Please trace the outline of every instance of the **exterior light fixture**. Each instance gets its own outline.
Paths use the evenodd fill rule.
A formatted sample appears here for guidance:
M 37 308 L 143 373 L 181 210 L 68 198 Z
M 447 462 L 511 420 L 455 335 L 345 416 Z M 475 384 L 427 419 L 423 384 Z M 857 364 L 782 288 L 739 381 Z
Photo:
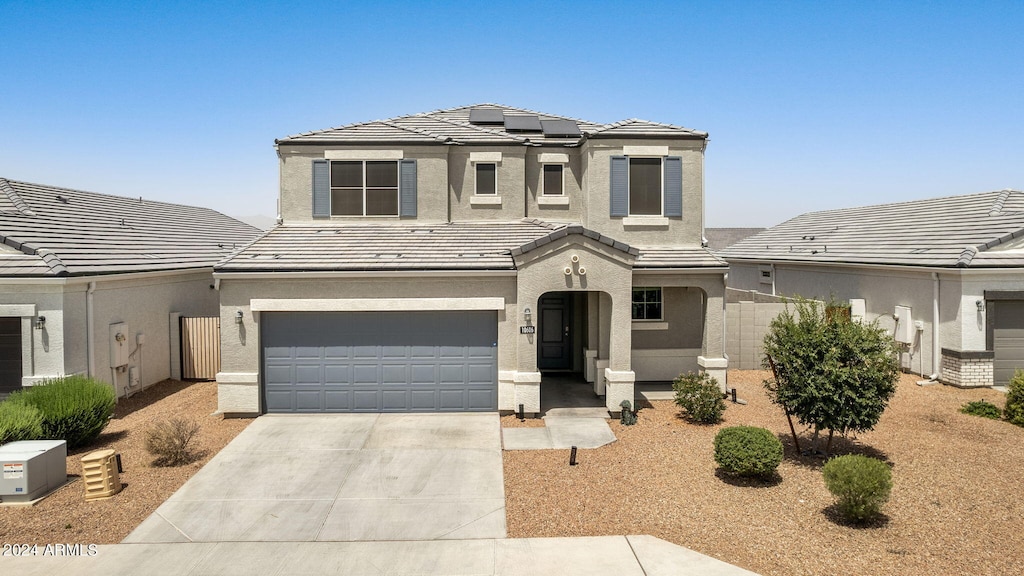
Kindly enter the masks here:
M 235 320 L 236 324 L 242 324 L 243 322 L 243 313 L 241 310 L 237 310 L 235 316 Z
M 35 328 L 41 330 L 45 327 L 46 320 L 45 316 L 40 315 L 36 319 L 34 325 Z
M 985 310 L 985 301 L 980 299 L 976 301 L 976 306 L 978 311 L 981 312 Z
M 523 312 L 524 318 L 528 323 L 531 319 L 531 317 L 532 313 L 530 308 L 526 307 Z

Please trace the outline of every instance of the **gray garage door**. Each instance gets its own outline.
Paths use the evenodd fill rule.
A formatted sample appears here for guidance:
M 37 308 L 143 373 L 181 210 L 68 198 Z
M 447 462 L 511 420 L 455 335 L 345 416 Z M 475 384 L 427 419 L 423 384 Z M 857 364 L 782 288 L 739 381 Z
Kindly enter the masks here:
M 989 302 L 995 305 L 993 336 L 994 358 L 994 377 L 996 385 L 1006 385 L 1013 375 L 1016 368 L 1024 369 L 1024 301 L 1001 301 Z
M 267 412 L 396 412 L 495 411 L 497 406 L 497 315 L 492 311 L 465 312 L 262 313 L 260 321 L 263 350 L 264 399 Z

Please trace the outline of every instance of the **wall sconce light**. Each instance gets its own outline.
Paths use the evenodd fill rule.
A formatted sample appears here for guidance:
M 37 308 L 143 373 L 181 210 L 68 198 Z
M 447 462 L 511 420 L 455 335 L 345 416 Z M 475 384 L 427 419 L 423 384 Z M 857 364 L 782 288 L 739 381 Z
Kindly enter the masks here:
M 985 301 L 980 299 L 976 301 L 976 305 L 978 312 L 983 312 L 985 309 Z
M 526 322 L 530 322 L 532 313 L 530 308 L 526 307 L 523 312 L 524 318 Z
M 46 320 L 45 316 L 40 315 L 36 319 L 34 325 L 35 328 L 41 330 L 45 327 Z
M 236 324 L 242 324 L 243 322 L 243 313 L 241 310 L 237 310 L 235 316 L 235 320 Z

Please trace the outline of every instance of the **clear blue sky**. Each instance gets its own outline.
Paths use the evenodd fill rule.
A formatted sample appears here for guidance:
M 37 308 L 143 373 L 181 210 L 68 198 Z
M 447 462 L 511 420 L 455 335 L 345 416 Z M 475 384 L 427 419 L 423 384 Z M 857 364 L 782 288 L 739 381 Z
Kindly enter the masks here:
M 771 226 L 803 211 L 1024 187 L 1024 2 L 579 2 L 114 2 L 0 1 L 0 177 L 212 207 L 232 215 L 276 214 L 278 179 L 273 139 L 298 132 L 479 102 L 493 102 L 603 122 L 639 117 L 708 131 L 711 138 L 706 157 L 706 213 L 709 226 Z

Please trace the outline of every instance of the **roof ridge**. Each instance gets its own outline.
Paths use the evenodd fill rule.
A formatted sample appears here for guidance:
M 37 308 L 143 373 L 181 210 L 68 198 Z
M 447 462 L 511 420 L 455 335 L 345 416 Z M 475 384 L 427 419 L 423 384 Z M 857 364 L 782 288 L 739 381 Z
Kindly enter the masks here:
M 460 122 L 444 118 L 431 117 L 432 120 L 445 123 L 456 126 L 468 128 L 493 135 L 500 136 L 521 143 L 522 143 L 530 139 L 516 136 L 495 130 L 467 123 Z M 453 140 L 457 141 L 454 137 Z
M 53 251 L 43 248 L 37 248 L 34 253 L 41 257 L 43 261 L 56 276 L 67 276 L 69 272 L 67 268 L 60 258 Z
M 14 206 L 20 213 L 26 216 L 36 216 L 35 212 L 31 210 L 27 203 L 10 184 L 10 182 L 5 178 L 0 178 L 0 190 L 2 190 Z
M 1009 189 L 1003 189 L 993 203 L 988 214 L 990 216 L 995 216 L 1000 215 L 1007 199 L 1012 191 Z
M 403 126 L 396 123 L 395 120 L 399 120 L 406 117 L 400 117 L 396 118 L 376 121 L 388 126 L 414 133 L 420 135 L 427 136 L 441 142 L 445 142 L 445 138 L 439 135 L 426 130 L 424 130 L 417 128 Z
M 264 231 L 251 241 L 236 249 L 232 250 L 218 261 L 213 264 L 214 269 L 226 262 L 268 235 L 272 231 L 281 225 L 277 225 L 268 230 Z
M 971 262 L 978 252 L 977 247 L 971 246 L 966 246 L 963 250 L 957 260 L 955 266 L 961 268 L 969 266 Z
M 136 197 L 111 194 L 65 187 L 15 180 L 10 180 L 10 182 L 31 186 L 50 191 L 63 191 L 117 199 L 137 202 L 141 200 L 145 203 L 182 207 L 216 213 L 233 219 L 238 220 L 211 208 L 201 206 L 163 201 L 164 200 L 146 199 L 142 196 Z M 38 216 L 34 212 L 31 216 Z M 7 180 L 0 178 L 0 180 Z
M 680 130 L 695 134 L 706 134 L 705 132 L 679 125 L 668 123 L 649 120 L 634 117 L 603 125 L 591 134 L 597 134 L 608 130 L 633 124 L 644 123 L 651 125 Z
M 422 114 L 432 114 L 440 112 L 450 112 L 462 109 L 483 106 L 492 106 L 512 110 L 523 113 L 543 116 L 547 116 L 565 120 L 568 120 L 590 124 L 599 124 L 601 123 L 583 119 L 557 114 L 553 114 L 524 108 L 496 103 L 476 103 L 445 109 L 441 109 Z

